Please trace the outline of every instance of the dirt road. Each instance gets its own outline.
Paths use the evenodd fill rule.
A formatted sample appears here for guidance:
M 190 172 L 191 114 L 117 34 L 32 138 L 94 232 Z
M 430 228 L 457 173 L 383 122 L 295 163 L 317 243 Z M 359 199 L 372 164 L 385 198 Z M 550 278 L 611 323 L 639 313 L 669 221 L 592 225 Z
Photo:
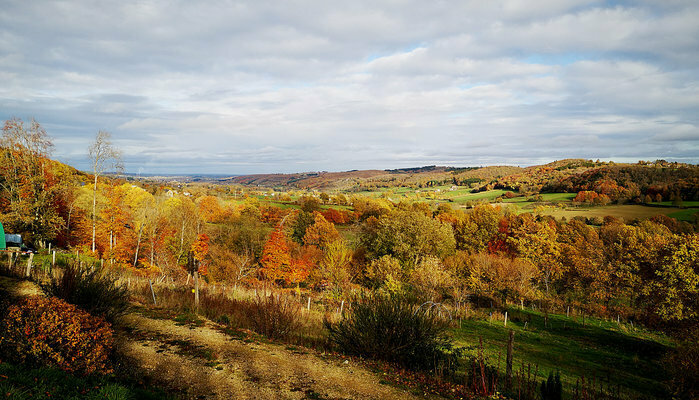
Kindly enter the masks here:
M 380 383 L 376 375 L 349 361 L 325 359 L 294 347 L 250 341 L 232 337 L 219 331 L 210 323 L 197 327 L 178 324 L 171 320 L 154 319 L 138 314 L 130 314 L 123 319 L 126 329 L 122 330 L 118 347 L 122 356 L 139 367 L 150 380 L 178 391 L 186 398 L 229 399 L 410 399 L 415 397 L 409 393 Z
M 234 337 L 222 332 L 218 326 L 208 321 L 201 326 L 187 325 L 168 319 L 157 319 L 135 311 L 123 317 L 116 331 L 118 357 L 124 369 L 137 380 L 154 383 L 185 399 L 412 399 L 417 398 L 412 394 L 381 383 L 378 376 L 353 362 L 332 357 L 325 358 L 307 349 L 268 343 L 260 340 L 250 340 L 243 336 Z M 36 295 L 42 293 L 33 282 L 0 276 L 0 290 L 14 297 Z

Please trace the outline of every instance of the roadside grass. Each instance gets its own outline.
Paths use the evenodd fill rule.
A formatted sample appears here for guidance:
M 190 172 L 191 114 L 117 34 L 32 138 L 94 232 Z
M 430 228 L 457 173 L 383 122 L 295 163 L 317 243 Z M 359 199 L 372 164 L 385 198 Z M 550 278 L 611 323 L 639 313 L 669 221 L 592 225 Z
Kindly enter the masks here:
M 622 398 L 661 397 L 666 395 L 665 379 L 660 360 L 669 348 L 673 345 L 670 339 L 662 335 L 623 323 L 619 325 L 615 321 L 586 317 L 584 326 L 580 316 L 568 318 L 564 315 L 549 314 L 547 324 L 542 313 L 510 308 L 510 319 L 505 327 L 501 317 L 491 323 L 489 319 L 475 318 L 462 320 L 459 328 L 454 328 L 453 332 L 457 345 L 470 347 L 469 354 L 477 355 L 479 339 L 483 339 L 483 351 L 489 362 L 504 375 L 507 343 L 510 328 L 515 331 L 513 362 L 514 372 L 531 363 L 533 372 L 538 364 L 538 385 L 552 372 L 560 371 L 564 392 L 571 396 L 575 391 L 576 381 L 584 377 L 586 381 L 594 379 L 606 389 L 621 390 Z
M 112 375 L 106 376 L 96 376 L 80 377 L 71 375 L 59 370 L 47 368 L 32 368 L 20 366 L 5 362 L 0 362 L 0 394 L 6 398 L 19 399 L 109 399 L 117 400 L 140 399 L 166 399 L 175 398 L 162 391 L 137 387 L 135 382 L 125 382 Z

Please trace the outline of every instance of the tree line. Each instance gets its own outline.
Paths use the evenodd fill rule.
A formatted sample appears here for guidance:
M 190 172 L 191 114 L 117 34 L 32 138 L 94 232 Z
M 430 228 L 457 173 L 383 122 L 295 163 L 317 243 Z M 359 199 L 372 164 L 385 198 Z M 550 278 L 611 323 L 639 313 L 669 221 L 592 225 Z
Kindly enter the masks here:
M 564 221 L 530 213 L 516 214 L 492 205 L 481 205 L 469 210 L 455 210 L 445 203 L 435 209 L 422 202 L 395 202 L 356 195 L 319 198 L 310 193 L 281 206 L 265 203 L 247 192 L 241 195 L 222 186 L 178 188 L 106 177 L 103 172 L 118 165 L 117 153 L 106 135 L 99 133 L 91 149 L 94 170 L 87 174 L 51 160 L 51 139 L 38 123 L 12 119 L 4 122 L 0 160 L 0 217 L 7 231 L 22 233 L 38 248 L 50 243 L 102 259 L 111 268 L 184 280 L 191 271 L 193 250 L 206 280 L 237 285 L 274 284 L 291 288 L 323 291 L 332 296 L 367 290 L 408 294 L 433 301 L 484 304 L 530 303 L 543 300 L 558 305 L 572 305 L 599 315 L 622 315 L 656 326 L 683 328 L 699 322 L 699 239 L 695 226 L 662 216 L 630 224 L 608 216 L 598 227 L 579 219 Z M 336 199 L 347 206 L 327 206 Z

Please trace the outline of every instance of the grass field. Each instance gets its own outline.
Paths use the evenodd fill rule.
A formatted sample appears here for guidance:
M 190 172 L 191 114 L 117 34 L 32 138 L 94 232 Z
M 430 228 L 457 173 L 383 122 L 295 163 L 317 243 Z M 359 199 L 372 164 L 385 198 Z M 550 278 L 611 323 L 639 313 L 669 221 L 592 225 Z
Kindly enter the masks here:
M 503 199 L 503 205 L 514 207 L 516 212 L 532 212 L 540 206 L 545 206 L 542 213 L 560 219 L 564 217 L 568 219 L 580 216 L 588 218 L 611 216 L 621 218 L 627 222 L 637 219 L 642 220 L 657 215 L 667 215 L 682 221 L 693 222 L 695 214 L 699 213 L 699 208 L 682 208 L 672 207 L 670 202 L 652 203 L 653 206 L 632 204 L 626 205 L 615 205 L 592 207 L 572 207 L 572 201 L 576 193 L 542 193 L 540 201 L 535 202 L 529 201 L 529 197 L 517 197 L 510 199 Z M 505 194 L 507 190 L 492 190 L 476 193 L 471 193 L 471 188 L 463 186 L 451 190 L 452 186 L 445 185 L 437 187 L 417 189 L 403 187 L 391 188 L 382 188 L 372 191 L 365 191 L 351 194 L 376 198 L 383 196 L 390 198 L 394 202 L 399 202 L 403 200 L 425 202 L 433 206 L 437 204 L 448 202 L 455 208 L 465 208 L 468 203 L 488 202 L 492 203 L 497 198 Z M 285 202 L 280 202 L 268 197 L 258 196 L 259 203 L 285 208 L 300 208 L 296 204 Z M 322 209 L 334 208 L 344 210 L 352 210 L 351 206 L 321 205 Z M 683 207 L 699 207 L 699 202 L 693 201 L 686 201 Z M 557 207 L 546 207 L 552 204 L 565 205 L 565 208 Z M 234 202 L 243 204 L 245 200 L 239 200 Z
M 699 207 L 699 201 L 683 201 L 682 204 L 683 207 Z M 655 202 L 649 204 L 655 205 L 672 207 L 673 206 L 672 201 L 666 201 L 662 202 Z
M 695 221 L 695 215 L 699 214 L 699 209 L 684 209 L 686 210 L 676 211 L 678 212 L 673 212 L 667 215 L 680 221 L 693 222 Z
M 668 215 L 683 211 L 690 211 L 677 208 L 665 207 L 650 207 L 642 205 L 610 205 L 612 206 L 590 207 L 564 208 L 548 208 L 544 209 L 543 214 L 552 216 L 558 219 L 564 217 L 568 219 L 578 216 L 587 217 L 585 218 L 612 216 L 619 218 L 623 218 L 626 222 L 636 219 L 646 219 L 656 215 Z
M 666 393 L 662 382 L 664 377 L 660 362 L 661 357 L 671 346 L 670 340 L 659 334 L 640 329 L 634 329 L 628 324 L 617 325 L 615 321 L 611 322 L 587 317 L 583 327 L 581 318 L 549 314 L 548 328 L 544 326 L 544 318 L 542 314 L 528 310 L 510 309 L 510 320 L 505 328 L 502 320 L 490 322 L 482 319 L 469 319 L 461 321 L 461 328 L 453 331 L 458 345 L 475 347 L 483 339 L 484 353 L 492 365 L 496 365 L 500 355 L 499 371 L 504 374 L 507 342 L 510 328 L 515 331 L 513 370 L 519 370 L 522 364 L 538 365 L 540 383 L 551 372 L 560 371 L 565 393 L 574 392 L 576 381 L 583 376 L 588 380 L 594 377 L 606 387 L 621 388 L 621 393 L 633 398 L 644 396 L 659 397 Z M 469 352 L 475 355 L 478 351 L 474 349 Z

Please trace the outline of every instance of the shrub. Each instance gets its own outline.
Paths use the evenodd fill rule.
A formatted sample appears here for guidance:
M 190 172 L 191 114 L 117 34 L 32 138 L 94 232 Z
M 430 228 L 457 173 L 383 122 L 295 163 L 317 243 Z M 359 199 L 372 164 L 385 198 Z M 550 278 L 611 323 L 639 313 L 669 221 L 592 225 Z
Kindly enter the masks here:
M 346 318 L 335 324 L 326 321 L 330 340 L 346 353 L 395 362 L 407 368 L 426 370 L 431 369 L 452 370 L 456 368 L 461 350 L 453 347 L 452 340 L 447 334 L 447 324 L 436 315 L 416 305 L 401 295 L 384 295 L 375 294 L 357 298 Z
M 49 283 L 42 285 L 42 289 L 46 294 L 60 298 L 93 314 L 101 316 L 111 321 L 126 312 L 128 308 L 128 290 L 126 286 L 118 285 L 115 279 L 96 269 L 82 269 L 72 264 L 68 264 L 59 278 L 53 278 Z
M 298 301 L 287 295 L 275 293 L 266 296 L 260 292 L 251 298 L 241 299 L 232 298 L 222 294 L 209 293 L 205 288 L 200 291 L 200 313 L 209 319 L 223 323 L 231 327 L 249 329 L 273 339 L 282 340 L 287 340 L 297 335 L 301 326 L 300 310 L 301 306 Z M 184 288 L 176 289 L 169 289 L 161 288 L 156 295 L 159 306 L 184 312 L 193 312 L 193 300 L 190 292 Z M 150 295 L 149 289 L 145 289 L 141 295 L 144 299 L 148 299 Z
M 543 400 L 562 400 L 562 384 L 560 379 L 560 375 L 557 371 L 555 376 L 552 371 L 550 372 L 547 380 L 541 382 L 541 395 Z
M 77 372 L 86 374 L 111 372 L 108 365 L 108 359 L 113 343 L 112 332 L 109 324 L 102 319 L 91 315 L 57 298 L 46 298 L 38 296 L 32 296 L 21 300 L 10 306 L 0 322 L 0 355 L 12 361 L 34 365 L 51 366 L 70 372 Z
M 673 350 L 668 353 L 664 358 L 664 365 L 670 377 L 668 384 L 670 391 L 678 398 L 699 398 L 699 330 L 692 333 Z
M 255 331 L 273 339 L 284 339 L 289 337 L 300 325 L 299 317 L 300 307 L 299 303 L 286 295 L 276 294 L 272 294 L 268 296 L 258 294 L 249 305 L 249 311 L 248 316 Z

